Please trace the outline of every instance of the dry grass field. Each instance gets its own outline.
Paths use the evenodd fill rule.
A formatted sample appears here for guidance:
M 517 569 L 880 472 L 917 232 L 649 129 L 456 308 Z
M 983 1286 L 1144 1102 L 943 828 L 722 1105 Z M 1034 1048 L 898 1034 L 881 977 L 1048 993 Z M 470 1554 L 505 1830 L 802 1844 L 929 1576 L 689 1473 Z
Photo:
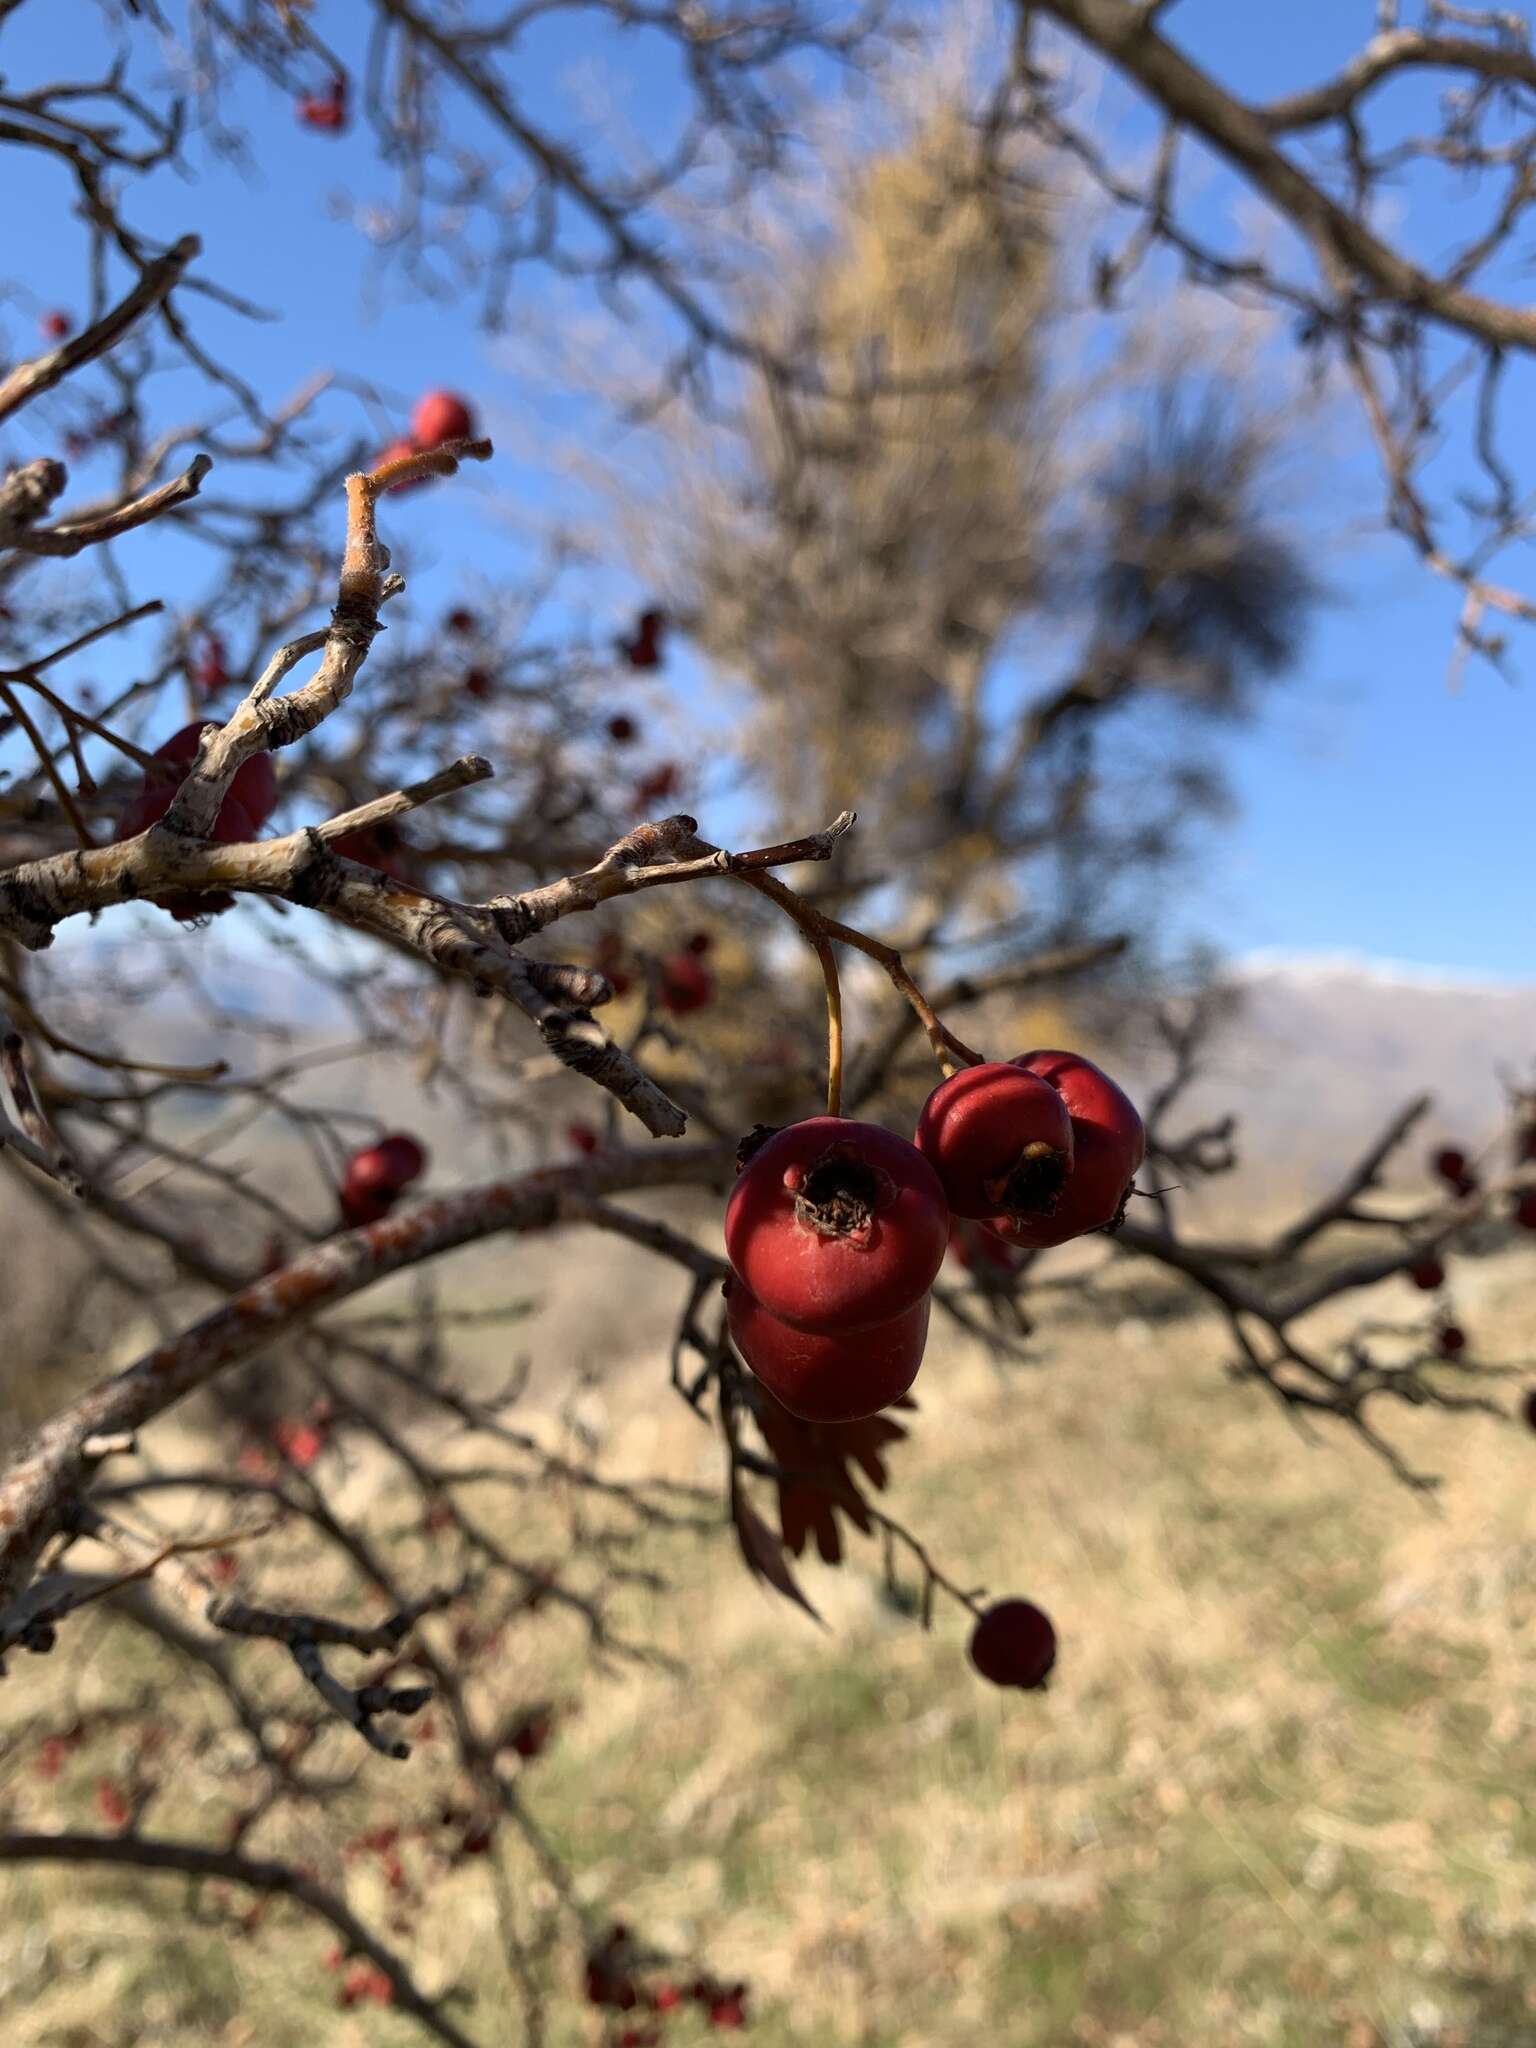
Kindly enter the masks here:
M 1028 1364 L 1003 1368 L 947 1338 L 929 1354 L 911 1443 L 897 1448 L 891 1503 L 963 1581 L 1030 1593 L 1053 1611 L 1064 1643 L 1057 1677 L 1045 1696 L 1003 1696 L 972 1680 L 954 1608 L 926 1635 L 883 1587 L 876 1549 L 858 1537 L 842 1570 L 804 1569 L 825 1631 L 747 1579 L 726 1533 L 658 1535 L 620 1554 L 636 1575 L 616 1616 L 677 1666 L 592 1668 L 577 1619 L 546 1608 L 515 1630 L 485 1683 L 507 1699 L 577 1698 L 536 1773 L 535 1812 L 578 1862 L 584 1899 L 752 1984 L 750 2038 L 765 2048 L 1318 2048 L 1528 2048 L 1536 2039 L 1536 1439 L 1480 1418 L 1397 1417 L 1396 1440 L 1445 1482 L 1429 1506 L 1337 1434 L 1309 1446 L 1263 1396 L 1223 1379 L 1220 1329 L 1142 1276 L 1096 1307 L 1047 1313 Z M 324 1928 L 277 1913 L 250 1944 L 190 1918 L 181 1880 L 12 1870 L 0 1880 L 0 2037 L 12 2048 L 392 2047 L 420 2037 L 388 2010 L 338 2011 Z M 464 2022 L 490 2043 L 524 2038 L 502 1964 L 492 1872 L 474 1861 L 425 1885 L 416 1951 L 424 1981 L 465 1986 Z M 0 1695 L 9 1719 L 144 1684 L 180 1743 L 206 1709 L 155 1642 L 126 1628 L 98 1652 L 94 1622 L 78 1629 L 71 1658 L 31 1664 Z M 640 1361 L 581 1401 L 609 1471 L 710 1483 L 720 1466 L 711 1437 Z M 405 1766 L 355 1754 L 339 1730 L 327 1755 L 359 1772 L 331 1838 L 316 1820 L 275 1825 L 252 1844 L 307 1857 L 337 1876 L 347 1829 L 428 1810 L 448 1788 L 429 1742 Z M 1458 1272 L 1458 1311 L 1503 1355 L 1536 1354 L 1536 1260 L 1517 1248 Z M 108 1733 L 44 1785 L 15 1745 L 0 1784 L 11 1824 L 53 1825 L 84 1816 L 115 1739 Z M 154 1818 L 209 1830 L 240 1776 L 235 1752 L 189 1772 Z M 524 1555 L 555 1539 L 554 1508 L 486 1488 L 483 1509 Z M 552 2048 L 600 2040 L 597 2015 L 569 1997 L 576 1961 L 550 1957 Z M 388 1475 L 358 1470 L 347 1485 L 389 1527 Z M 348 1867 L 356 1899 L 377 1906 L 382 1888 L 369 1867 Z M 691 2014 L 667 2029 L 678 2048 L 709 2037 Z M 543 1882 L 516 1862 L 515 1892 Z M 241 1666 L 259 1684 L 260 1647 Z

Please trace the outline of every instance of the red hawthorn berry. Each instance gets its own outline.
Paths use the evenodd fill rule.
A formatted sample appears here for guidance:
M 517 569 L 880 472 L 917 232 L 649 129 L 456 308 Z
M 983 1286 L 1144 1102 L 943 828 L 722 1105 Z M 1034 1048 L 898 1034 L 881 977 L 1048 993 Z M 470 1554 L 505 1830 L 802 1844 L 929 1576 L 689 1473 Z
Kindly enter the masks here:
M 556 1717 L 552 1708 L 532 1709 L 518 1720 L 508 1738 L 507 1746 L 523 1759 L 532 1760 L 541 1755 L 551 1739 L 556 1723 Z
M 606 729 L 609 736 L 615 743 L 621 745 L 631 743 L 637 736 L 637 726 L 632 718 L 624 714 L 617 714 L 607 721 Z
M 576 1121 L 567 1126 L 567 1140 L 575 1150 L 584 1154 L 592 1154 L 598 1150 L 601 1142 L 598 1134 L 588 1123 Z
M 326 1440 L 323 1433 L 307 1423 L 284 1419 L 273 1425 L 272 1439 L 275 1446 L 290 1463 L 302 1471 L 316 1462 L 325 1449 Z
M 296 111 L 299 121 L 312 129 L 323 132 L 340 132 L 346 125 L 347 79 L 338 74 L 331 81 L 327 91 L 323 94 L 301 96 L 296 103 Z
M 332 851 L 340 857 L 373 869 L 402 884 L 409 881 L 404 858 L 405 844 L 394 824 L 386 822 L 377 826 L 364 828 L 342 835 L 330 842 Z
M 744 1288 L 769 1315 L 811 1332 L 846 1331 L 888 1323 L 925 1297 L 941 1266 L 948 1240 L 949 1214 L 939 1177 L 913 1145 L 878 1125 L 820 1115 L 785 1127 L 758 1147 L 739 1175 L 728 1200 L 724 1226 L 727 1255 Z
M 67 1758 L 69 1745 L 63 1736 L 50 1735 L 40 1744 L 35 1770 L 38 1777 L 49 1781 L 57 1779 Z
M 360 1228 L 384 1220 L 392 1211 L 398 1198 L 393 1193 L 365 1194 L 344 1186 L 339 1192 L 339 1204 L 344 1223 L 349 1228 Z
M 222 913 L 235 907 L 234 895 L 221 890 L 199 892 L 180 890 L 154 896 L 151 901 L 181 923 L 191 923 Z M 175 796 L 175 787 L 147 790 L 130 802 L 118 822 L 113 835 L 116 844 L 132 839 L 165 817 Z M 218 843 L 238 845 L 256 837 L 256 828 L 240 803 L 227 795 L 215 821 L 212 838 Z
M 714 978 L 692 952 L 685 952 L 665 958 L 660 964 L 657 999 L 661 1008 L 675 1015 L 690 1014 L 710 1004 L 715 996 Z
M 483 701 L 489 698 L 493 689 L 493 680 L 488 671 L 475 666 L 466 672 L 463 685 L 465 694 L 474 700 Z
M 1056 1050 L 1042 1050 L 1019 1056 L 1009 1063 L 1046 1081 L 1059 1092 L 1069 1115 L 1072 1138 L 1072 1169 L 1052 1212 L 1014 1219 L 1005 1213 L 989 1219 L 988 1226 L 1009 1243 L 1035 1248 L 1059 1245 L 1088 1232 L 1113 1226 L 1119 1221 L 1145 1151 L 1145 1131 L 1138 1111 L 1113 1080 L 1080 1054 Z
M 708 2024 L 713 2028 L 726 2029 L 739 2029 L 745 2026 L 746 2018 L 742 1993 L 733 1990 L 710 2002 L 707 2013 Z
M 637 782 L 634 799 L 635 809 L 642 810 L 675 794 L 680 784 L 680 771 L 675 763 L 667 762 L 660 765 Z
M 1053 1215 L 1073 1164 L 1073 1130 L 1064 1096 L 1043 1077 L 1008 1063 L 991 1062 L 957 1071 L 931 1092 L 918 1121 L 914 1143 L 937 1172 L 954 1215 L 977 1220 L 1003 1215 L 1024 1220 Z
M 95 1803 L 98 1814 L 107 1826 L 121 1829 L 127 1825 L 130 1815 L 130 1808 L 126 1797 L 119 1786 L 110 1778 L 104 1777 L 98 1780 L 95 1793 Z
M 40 329 L 44 337 L 51 341 L 63 341 L 73 332 L 75 323 L 72 315 L 62 309 L 55 309 L 45 313 L 40 322 Z
M 712 950 L 714 941 L 711 933 L 701 930 L 693 933 L 686 939 L 684 947 L 685 952 L 696 957 L 704 957 Z
M 1004 1274 L 1013 1274 L 1019 1269 L 1020 1259 L 1017 1249 L 1004 1242 L 984 1224 L 952 1216 L 948 1251 L 962 1268 L 969 1271 L 979 1265 Z
M 660 2029 L 650 2026 L 641 2028 L 631 2028 L 623 2030 L 617 2037 L 616 2048 L 654 2048 L 661 2038 Z
M 425 1170 L 428 1156 L 420 1143 L 407 1133 L 392 1134 L 353 1154 L 346 1164 L 345 1183 L 348 1188 L 360 1194 L 399 1193 Z
M 1434 1291 L 1443 1285 L 1446 1277 L 1444 1265 L 1438 1257 L 1430 1255 L 1421 1258 L 1407 1268 L 1407 1276 L 1415 1287 L 1423 1291 Z
M 991 1605 L 978 1619 L 971 1634 L 968 1655 L 978 1673 L 996 1686 L 1029 1690 L 1043 1689 L 1057 1659 L 1057 1637 L 1050 1619 L 1033 1603 L 1020 1599 L 1008 1599 Z
M 1451 1359 L 1458 1356 L 1466 1349 L 1467 1339 L 1465 1332 L 1456 1324 L 1447 1324 L 1438 1333 L 1437 1347 L 1441 1356 Z
M 1527 1231 L 1536 1231 L 1536 1190 L 1527 1190 L 1518 1195 L 1512 1212 L 1513 1220 L 1517 1227 Z
M 447 631 L 462 636 L 473 634 L 477 630 L 478 622 L 476 614 L 468 608 L 460 606 L 452 609 L 446 614 L 444 623 Z
M 226 648 L 222 636 L 210 634 L 194 666 L 193 679 L 198 689 L 205 695 L 212 695 L 226 686 L 229 680 L 226 664 Z M 269 756 L 264 755 L 260 758 L 270 760 Z
M 813 1331 L 791 1325 L 770 1314 L 735 1276 L 726 1282 L 728 1324 L 733 1342 L 754 1374 L 790 1414 L 806 1422 L 849 1423 L 871 1417 L 906 1393 L 917 1376 L 925 1347 L 931 1303 L 927 1294 L 886 1322 L 850 1331 Z
M 408 437 L 399 437 L 385 447 L 375 459 L 374 468 L 378 470 L 396 462 L 401 461 L 419 452 L 414 442 Z M 428 480 L 425 476 L 401 479 L 385 487 L 387 494 L 398 494 L 422 488 Z
M 468 403 L 456 394 L 443 390 L 431 390 L 419 399 L 411 416 L 411 436 L 419 449 L 432 449 L 447 443 L 473 438 L 475 431 L 474 417 Z
M 225 802 L 238 804 L 257 830 L 268 821 L 277 803 L 277 778 L 271 754 L 263 751 L 241 765 L 232 779 Z M 184 726 L 155 750 L 154 758 L 171 764 L 184 773 L 196 760 L 202 733 L 217 721 L 197 720 Z M 149 786 L 153 794 L 163 787 L 174 791 L 182 775 Z
M 669 1982 L 664 1982 L 655 1987 L 649 2001 L 654 2010 L 661 2012 L 672 2010 L 680 2006 L 683 2000 L 684 1994 L 680 1987 Z

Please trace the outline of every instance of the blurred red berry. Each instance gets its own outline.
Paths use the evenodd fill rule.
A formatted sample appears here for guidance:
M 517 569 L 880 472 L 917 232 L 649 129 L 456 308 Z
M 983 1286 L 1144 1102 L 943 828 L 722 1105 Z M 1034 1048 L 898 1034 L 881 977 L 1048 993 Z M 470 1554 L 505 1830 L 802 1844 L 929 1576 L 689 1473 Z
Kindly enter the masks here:
M 95 1805 L 98 1813 L 105 1824 L 111 1827 L 120 1829 L 127 1825 L 130 1815 L 129 1803 L 121 1788 L 110 1778 L 104 1777 L 98 1780 L 95 1792 Z
M 715 998 L 714 978 L 693 953 L 686 952 L 670 956 L 660 963 L 657 1001 L 662 1009 L 676 1015 L 690 1014 L 708 1005 Z
M 445 618 L 445 627 L 451 633 L 462 636 L 473 634 L 477 630 L 478 622 L 476 614 L 470 609 L 461 606 L 450 609 Z
M 1407 1268 L 1407 1275 L 1413 1285 L 1422 1291 L 1434 1291 L 1445 1283 L 1445 1267 L 1439 1258 L 1426 1255 Z
M 44 337 L 51 341 L 63 341 L 74 331 L 74 318 L 67 312 L 57 308 L 46 313 L 40 321 L 40 328 Z
M 583 1154 L 592 1154 L 598 1150 L 601 1142 L 597 1132 L 587 1123 L 576 1121 L 567 1126 L 567 1138 L 572 1147 Z
M 343 75 L 333 77 L 325 93 L 301 96 L 296 103 L 297 116 L 302 124 L 321 132 L 340 132 L 346 125 L 347 80 Z
M 1465 1350 L 1467 1343 L 1466 1333 L 1458 1326 L 1451 1323 L 1442 1327 L 1438 1334 L 1437 1344 L 1440 1355 L 1449 1358 L 1457 1357 Z
M 628 744 L 636 738 L 638 729 L 633 719 L 626 714 L 618 714 L 608 719 L 606 729 L 609 736 L 616 744 Z
M 419 449 L 432 449 L 446 443 L 473 438 L 475 431 L 474 417 L 468 403 L 456 394 L 443 390 L 431 390 L 418 400 L 411 417 L 411 436 Z
M 661 764 L 638 782 L 635 791 L 635 807 L 641 811 L 676 794 L 680 784 L 680 773 L 676 764 L 669 762 Z
M 463 685 L 465 694 L 478 701 L 483 701 L 490 697 L 494 688 L 492 676 L 484 669 L 475 666 L 466 672 Z
M 1518 1228 L 1528 1231 L 1536 1231 L 1536 1190 L 1527 1190 L 1517 1196 L 1513 1212 L 1513 1220 Z
M 210 634 L 193 668 L 193 680 L 200 692 L 206 696 L 215 694 L 226 686 L 230 680 L 226 665 L 226 648 L 222 636 Z M 270 756 L 262 755 L 263 759 L 270 761 Z
M 1009 1599 L 993 1604 L 979 1617 L 972 1632 L 968 1652 L 971 1663 L 981 1676 L 997 1686 L 1030 1690 L 1043 1689 L 1057 1659 L 1057 1641 L 1054 1626 L 1042 1610 L 1027 1600 Z

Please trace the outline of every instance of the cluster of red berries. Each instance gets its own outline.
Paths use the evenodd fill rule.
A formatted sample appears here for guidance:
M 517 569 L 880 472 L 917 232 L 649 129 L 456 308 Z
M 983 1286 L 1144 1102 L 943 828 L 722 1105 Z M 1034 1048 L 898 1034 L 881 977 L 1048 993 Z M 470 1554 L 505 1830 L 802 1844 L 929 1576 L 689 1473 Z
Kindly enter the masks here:
M 346 129 L 348 82 L 344 75 L 338 74 L 333 77 L 324 93 L 303 95 L 296 101 L 296 112 L 300 123 L 318 131 L 336 133 Z
M 620 1922 L 612 1923 L 601 1945 L 589 1952 L 585 1972 L 585 1992 L 589 2003 L 620 2013 L 646 2011 L 661 2018 L 693 2002 L 713 2029 L 733 2030 L 745 2027 L 748 1987 L 745 1982 L 727 1983 L 705 1974 L 685 1985 L 664 1981 L 646 1988 L 637 1978 L 640 1961 L 630 1930 Z M 624 2029 L 614 2038 L 614 2048 L 654 2048 L 661 2038 L 661 2024 L 656 2022 Z
M 657 969 L 656 1001 L 659 1008 L 675 1015 L 687 1015 L 709 1005 L 716 996 L 716 983 L 704 960 L 713 947 L 713 938 L 706 930 L 693 932 L 676 952 L 662 958 Z M 616 932 L 604 933 L 595 951 L 592 964 L 609 981 L 615 1000 L 623 997 L 634 987 L 636 969 Z M 572 1141 L 582 1150 L 595 1149 L 574 1136 L 575 1126 L 571 1129 Z
M 1048 1247 L 1118 1223 L 1146 1146 L 1143 1125 L 1132 1103 L 1109 1077 L 1079 1054 L 1040 1051 L 959 1071 L 934 1090 L 919 1119 L 914 1144 L 876 1125 L 834 1117 L 816 1117 L 749 1140 L 725 1217 L 728 1321 L 733 1340 L 750 1368 L 791 1414 L 810 1422 L 847 1422 L 871 1415 L 903 1395 L 916 1377 L 926 1341 L 931 1290 L 959 1216 L 1010 1247 Z
M 211 836 L 222 844 L 239 844 L 254 839 L 277 805 L 277 780 L 270 754 L 263 752 L 246 761 L 236 772 L 222 803 Z M 147 775 L 144 791 L 132 800 L 117 822 L 113 835 L 114 843 L 129 841 L 165 817 L 186 770 L 195 761 L 206 721 L 196 721 L 183 727 L 156 750 L 153 759 L 171 764 L 180 772 L 152 783 Z M 234 897 L 224 892 L 175 892 L 151 899 L 182 923 L 220 913 L 233 907 Z
M 416 1138 L 399 1132 L 386 1137 L 352 1155 L 348 1161 L 339 1194 L 341 1212 L 348 1228 L 377 1222 L 388 1215 L 407 1186 L 421 1175 L 427 1165 L 427 1154 Z
M 378 458 L 379 466 L 454 442 L 474 438 L 476 429 L 473 411 L 460 395 L 443 390 L 430 390 L 419 399 L 412 413 L 408 433 L 391 443 Z M 416 488 L 425 479 L 416 479 L 389 486 L 392 493 Z

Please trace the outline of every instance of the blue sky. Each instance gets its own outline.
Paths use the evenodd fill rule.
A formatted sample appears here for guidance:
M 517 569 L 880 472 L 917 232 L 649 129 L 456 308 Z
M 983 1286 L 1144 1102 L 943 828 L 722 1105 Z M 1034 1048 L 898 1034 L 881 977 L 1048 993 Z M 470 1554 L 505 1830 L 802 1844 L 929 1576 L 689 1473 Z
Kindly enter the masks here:
M 1349 416 L 1337 414 L 1338 444 L 1316 454 L 1327 496 L 1316 518 L 1334 591 L 1297 673 L 1272 695 L 1262 724 L 1233 738 L 1226 753 L 1242 808 L 1177 920 L 1232 951 L 1354 952 L 1503 978 L 1532 975 L 1528 916 L 1523 915 L 1536 738 L 1532 691 L 1475 666 L 1455 694 L 1447 680 L 1456 598 L 1422 571 L 1403 543 L 1360 530 L 1340 538 L 1336 500 L 1370 511 L 1371 459 Z M 366 243 L 327 203 L 342 186 L 366 196 L 388 190 L 364 135 L 329 139 L 298 129 L 286 97 L 253 81 L 230 110 L 258 139 L 259 174 L 199 156 L 195 185 L 164 177 L 136 217 L 167 234 L 192 224 L 205 235 L 205 269 L 282 314 L 255 330 L 210 307 L 202 328 L 275 399 L 335 362 L 363 370 L 400 417 L 413 393 L 434 382 L 473 392 L 506 449 L 530 446 L 504 351 L 465 314 L 413 300 L 396 279 L 374 291 Z M 1285 8 L 1180 0 L 1165 18 L 1168 31 L 1239 88 L 1265 98 L 1328 75 L 1370 27 L 1372 0 L 1293 0 Z M 401 502 L 417 602 L 432 609 L 451 588 L 451 564 L 467 558 L 485 575 L 511 574 L 518 558 L 514 508 L 546 503 L 554 484 L 535 463 L 510 452 L 491 479 Z M 65 187 L 40 188 L 0 229 L 0 277 L 27 279 L 37 296 L 0 309 L 12 335 L 25 336 L 42 305 L 81 303 L 79 252 L 56 226 Z M 0 31 L 0 59 L 11 83 L 26 86 L 61 68 L 83 41 L 106 48 L 99 10 L 88 0 L 34 0 Z M 619 576 L 595 573 L 575 594 L 574 623 L 605 634 L 636 590 Z M 529 47 L 528 86 L 566 80 L 585 57 L 579 32 L 559 31 Z M 1452 202 L 1408 192 L 1419 247 L 1451 247 L 1466 217 Z M 318 8 L 316 22 L 354 60 L 367 9 L 335 0 Z M 646 37 L 626 41 L 626 82 L 637 96 L 669 89 Z M 354 398 L 333 397 L 327 416 L 339 433 L 380 425 Z M 1201 203 L 1212 222 L 1230 217 L 1233 188 L 1214 181 Z M 1516 672 L 1536 676 L 1536 641 L 1514 639 Z M 14 433 L 4 443 L 11 454 L 36 452 Z

